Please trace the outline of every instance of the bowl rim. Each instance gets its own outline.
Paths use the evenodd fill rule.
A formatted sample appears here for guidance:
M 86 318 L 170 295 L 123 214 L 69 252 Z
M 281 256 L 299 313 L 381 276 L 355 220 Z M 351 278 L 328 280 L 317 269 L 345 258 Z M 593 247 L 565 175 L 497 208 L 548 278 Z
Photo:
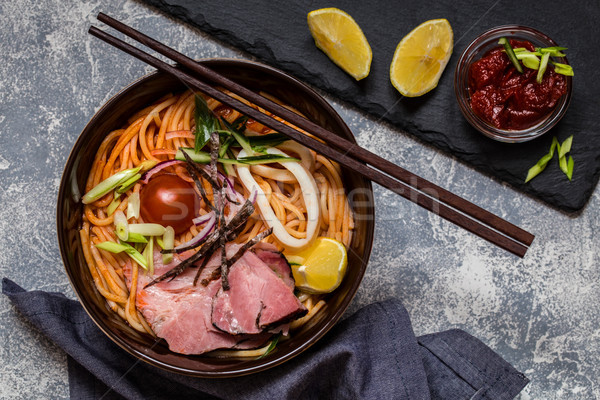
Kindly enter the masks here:
M 156 359 L 134 348 L 120 337 L 112 333 L 107 324 L 100 318 L 95 318 L 90 306 L 83 301 L 82 288 L 75 287 L 73 273 L 66 267 L 69 262 L 68 255 L 67 242 L 64 237 L 65 233 L 61 228 L 65 213 L 61 205 L 66 199 L 70 177 L 67 172 L 76 170 L 77 155 L 85 144 L 83 138 L 85 133 L 92 129 L 102 115 L 125 95 L 147 81 L 167 74 L 158 70 L 145 74 L 126 85 L 113 95 L 97 109 L 81 131 L 72 147 L 64 167 L 57 196 L 57 209 L 56 213 L 57 239 L 63 267 L 67 275 L 71 287 L 75 293 L 80 304 L 94 323 L 111 341 L 136 358 L 155 366 L 168 371 L 186 375 L 207 378 L 222 378 L 242 376 L 263 371 L 281 364 L 293 358 L 309 348 L 318 341 L 337 323 L 349 306 L 356 294 L 363 279 L 372 250 L 374 238 L 375 216 L 375 207 L 373 203 L 369 208 L 371 217 L 373 221 L 366 233 L 364 251 L 360 260 L 360 269 L 357 278 L 352 283 L 346 296 L 341 300 L 340 304 L 321 328 L 311 334 L 307 340 L 287 353 L 255 366 L 243 367 L 229 371 L 197 370 L 173 365 Z M 286 72 L 259 62 L 237 58 L 215 57 L 196 60 L 208 66 L 222 64 L 237 65 L 242 68 L 250 66 L 303 89 L 305 93 L 321 106 L 346 135 L 346 139 L 356 142 L 355 136 L 339 114 L 324 97 L 306 84 Z M 365 185 L 368 192 L 373 199 L 373 188 L 370 180 L 365 179 Z M 182 354 L 171 352 L 178 355 L 187 356 Z M 161 342 L 156 339 L 155 344 Z
M 555 108 L 545 117 L 537 123 L 525 129 L 519 130 L 505 130 L 495 127 L 473 112 L 469 102 L 469 95 L 467 86 L 469 65 L 481 54 L 483 48 L 489 45 L 491 41 L 505 35 L 517 36 L 524 35 L 527 40 L 536 40 L 547 43 L 551 46 L 559 46 L 554 40 L 539 30 L 525 25 L 508 24 L 494 27 L 485 31 L 472 40 L 462 53 L 456 65 L 454 76 L 454 88 L 455 96 L 462 114 L 472 127 L 489 138 L 506 143 L 519 143 L 529 141 L 539 137 L 546 133 L 556 125 L 566 113 L 571 101 L 573 84 L 571 76 L 566 76 L 567 92 L 559 101 Z M 561 63 L 569 64 L 567 57 L 559 57 Z

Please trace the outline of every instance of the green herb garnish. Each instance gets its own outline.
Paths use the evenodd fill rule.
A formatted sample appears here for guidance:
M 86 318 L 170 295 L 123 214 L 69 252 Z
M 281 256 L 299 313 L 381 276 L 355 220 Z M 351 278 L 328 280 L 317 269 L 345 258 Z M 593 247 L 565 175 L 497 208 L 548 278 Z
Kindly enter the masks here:
M 128 232 L 128 234 L 126 242 L 139 243 L 148 243 L 148 241 L 144 235 L 137 233 L 132 232 Z
M 186 160 L 182 153 L 183 151 L 195 162 L 203 164 L 209 164 L 211 160 L 210 159 L 210 154 L 203 151 L 199 151 L 195 152 L 194 149 L 188 148 L 179 148 L 174 158 L 178 160 L 184 161 Z M 244 163 L 232 158 L 224 158 L 220 157 L 216 160 L 223 164 L 236 164 L 240 165 Z
M 272 352 L 275 348 L 281 336 L 281 334 L 278 334 L 271 342 L 265 353 L 258 357 L 257 359 L 261 359 L 265 357 Z
M 137 167 L 136 168 L 121 170 L 98 184 L 82 197 L 82 203 L 87 204 L 92 203 L 116 188 L 121 185 L 124 184 L 139 173 L 149 170 L 157 164 L 157 161 L 153 160 L 146 160 Z
M 567 76 L 574 76 L 574 72 L 572 67 L 571 66 L 567 64 L 559 63 L 552 61 L 551 62 L 555 68 L 555 72 Z
M 113 253 L 118 253 L 125 252 L 135 261 L 141 266 L 145 269 L 147 269 L 147 264 L 146 260 L 139 251 L 130 245 L 122 242 L 118 243 L 107 241 L 100 243 L 96 244 L 95 247 Z
M 300 161 L 299 159 L 291 157 L 274 154 L 266 154 L 262 155 L 256 156 L 241 157 L 236 160 L 244 164 L 248 164 L 253 165 L 280 162 Z
M 569 157 L 567 165 L 567 171 L 565 172 L 567 176 L 570 181 L 572 180 L 572 178 L 574 167 L 574 161 L 571 155 L 569 155 Z
M 547 67 L 551 53 L 547 52 L 548 53 L 543 53 L 540 63 L 536 79 L 537 83 L 540 84 L 542 83 L 543 76 L 547 68 Z
M 117 209 L 121 202 L 120 197 L 120 193 L 116 193 L 113 198 L 113 199 L 107 208 L 107 212 L 108 216 L 111 216 L 115 211 Z
M 196 94 L 195 99 L 195 142 L 194 151 L 199 152 L 205 145 L 209 141 L 211 133 L 219 129 L 220 128 L 218 120 L 209 108 L 206 102 L 202 96 Z
M 143 251 L 141 255 L 145 257 L 147 264 L 147 269 L 149 274 L 152 275 L 154 272 L 154 247 L 153 245 L 154 241 L 152 237 L 151 237 Z
M 503 39 L 507 42 L 510 48 L 510 44 L 506 38 L 501 38 L 499 43 L 504 45 L 505 51 L 519 72 L 522 72 L 517 65 L 521 61 L 524 66 L 530 69 L 538 70 L 536 81 L 540 84 L 549 63 L 553 64 L 556 73 L 567 76 L 574 76 L 573 68 L 568 64 L 558 63 L 553 61 L 548 58 L 553 57 L 565 57 L 566 55 L 562 51 L 568 48 L 556 46 L 542 48 L 537 46 L 533 52 L 532 52 L 522 47 L 512 49 L 512 53 L 517 61 L 515 65 L 515 61 L 511 56 L 506 44 L 504 44 Z
M 573 139 L 573 136 L 569 136 L 561 145 L 554 136 L 549 153 L 543 156 L 534 166 L 529 169 L 525 182 L 526 183 L 542 172 L 553 157 L 555 150 L 557 150 L 559 158 L 559 167 L 567 176 L 571 181 L 574 167 L 574 161 L 570 155 L 567 161 L 566 154 L 570 152 Z
M 141 178 L 141 174 L 137 173 L 130 178 L 124 182 L 120 184 L 121 185 L 115 189 L 116 193 L 121 194 L 126 192 L 135 185 L 136 182 Z
M 248 165 L 264 164 L 277 162 L 300 161 L 300 160 L 296 158 L 272 154 L 263 154 L 263 155 L 243 157 L 237 159 L 233 158 L 218 158 L 217 161 L 223 164 Z M 206 164 L 210 163 L 210 154 L 202 151 L 195 152 L 190 148 L 179 148 L 174 159 L 186 161 L 182 153 L 183 151 L 195 162 L 203 164 Z
M 229 135 L 221 143 L 221 144 L 218 157 L 222 158 L 226 155 L 227 151 L 232 144 L 236 141 L 235 140 L 233 136 Z
M 549 53 L 554 57 L 563 57 L 567 56 L 561 51 L 568 49 L 566 47 L 552 46 L 554 47 L 549 47 L 543 48 L 537 47 L 535 48 L 537 52 L 544 53 Z
M 517 58 L 513 49 L 508 39 L 504 37 L 500 37 L 498 44 L 504 45 L 503 46 L 509 58 L 517 70 L 518 72 L 522 73 L 524 72 L 521 64 Z
M 253 147 L 256 152 L 258 147 L 259 148 L 274 147 L 286 141 L 290 140 L 286 135 L 279 133 L 273 133 L 271 134 L 252 136 L 247 137 L 247 139 L 252 147 Z
M 251 146 L 249 142 L 243 133 L 239 131 L 233 125 L 228 123 L 226 120 L 222 119 L 223 124 L 231 133 L 235 139 L 239 144 L 246 152 L 246 153 L 250 155 L 254 155 L 254 151 Z M 237 121 L 237 120 L 233 122 L 235 123 Z
M 92 189 L 82 197 L 83 204 L 88 204 L 94 202 L 134 176 L 141 170 L 141 166 L 132 169 L 128 169 L 118 172 L 101 182 Z

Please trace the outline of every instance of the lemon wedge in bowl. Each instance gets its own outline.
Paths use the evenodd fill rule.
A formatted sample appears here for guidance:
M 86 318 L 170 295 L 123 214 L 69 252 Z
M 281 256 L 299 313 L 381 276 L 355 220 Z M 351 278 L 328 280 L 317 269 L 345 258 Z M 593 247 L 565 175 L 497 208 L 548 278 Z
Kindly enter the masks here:
M 359 26 L 351 16 L 342 10 L 335 8 L 323 8 L 308 12 L 307 19 L 309 29 L 315 41 L 316 46 L 320 49 L 337 65 L 357 80 L 362 79 L 369 75 L 372 58 L 372 50 L 364 34 Z
M 394 87 L 403 95 L 407 97 L 415 97 L 420 96 L 435 88 L 450 58 L 453 48 L 453 31 L 447 19 L 433 19 L 420 24 L 402 39 L 396 48 L 390 68 L 390 79 Z
M 346 272 L 347 264 L 347 252 L 344 244 L 336 240 L 325 237 L 319 237 L 315 241 L 309 248 L 293 255 L 286 256 L 290 263 L 295 281 L 296 287 L 303 291 L 310 293 L 329 293 L 336 289 L 340 284 Z

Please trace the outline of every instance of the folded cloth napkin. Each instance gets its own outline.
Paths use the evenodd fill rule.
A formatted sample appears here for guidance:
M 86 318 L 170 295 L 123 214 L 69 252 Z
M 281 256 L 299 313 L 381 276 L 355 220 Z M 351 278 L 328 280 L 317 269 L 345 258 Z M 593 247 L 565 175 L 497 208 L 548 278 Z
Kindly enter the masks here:
M 72 399 L 162 399 L 185 398 L 222 399 L 394 399 L 495 399 L 513 399 L 528 382 L 527 378 L 480 341 L 461 330 L 452 330 L 418 337 L 414 336 L 408 313 L 397 299 L 369 305 L 338 324 L 317 343 L 300 355 L 282 365 L 263 372 L 237 378 L 219 379 L 194 378 L 165 371 L 138 360 L 124 351 L 106 337 L 91 320 L 77 301 L 69 300 L 63 294 L 38 291 L 27 291 L 5 277 L 2 283 L 2 291 L 31 323 L 69 354 L 68 363 L 70 394 Z

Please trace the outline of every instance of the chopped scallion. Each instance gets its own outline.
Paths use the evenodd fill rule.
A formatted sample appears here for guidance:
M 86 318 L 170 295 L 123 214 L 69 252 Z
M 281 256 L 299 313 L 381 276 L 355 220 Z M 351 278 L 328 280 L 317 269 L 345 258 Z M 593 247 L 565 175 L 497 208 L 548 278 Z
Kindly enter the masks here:
M 253 148 L 258 147 L 263 147 L 263 148 L 276 146 L 286 141 L 291 140 L 286 135 L 279 133 L 271 133 L 273 134 L 260 135 L 247 137 L 247 139 Z
M 517 70 L 518 72 L 523 73 L 523 68 L 521 64 L 517 58 L 514 52 L 509 40 L 505 37 L 501 37 L 498 43 L 502 45 L 503 45 L 504 48 L 510 60 L 513 64 Z
M 563 158 L 566 154 L 570 152 L 572 144 L 573 138 L 573 134 L 563 141 L 563 142 L 560 146 L 559 154 L 559 158 Z
M 118 172 L 104 180 L 97 185 L 84 195 L 82 199 L 83 204 L 88 204 L 94 202 L 134 176 L 141 170 L 141 166 L 135 167 L 137 168 L 128 169 Z
M 114 219 L 115 229 L 117 237 L 121 240 L 126 241 L 129 235 L 129 225 L 127 219 L 122 211 L 117 211 L 114 215 Z
M 561 51 L 568 49 L 564 47 L 553 46 L 555 47 L 537 48 L 536 47 L 536 51 L 543 53 L 549 53 L 554 57 L 562 57 L 567 56 Z
M 540 60 L 535 54 L 531 53 L 520 53 L 515 56 L 520 60 L 521 60 L 524 66 L 530 69 L 539 70 Z
M 147 263 L 147 271 L 151 276 L 154 272 L 154 252 L 153 245 L 154 241 L 152 237 L 151 237 L 142 254 L 145 258 Z
M 165 231 L 160 245 L 161 245 L 162 249 L 167 250 L 172 250 L 174 247 L 174 235 L 175 237 L 174 229 L 170 226 L 168 226 Z M 162 254 L 162 260 L 165 265 L 169 264 L 173 259 L 173 253 Z
M 222 119 L 222 122 L 225 127 L 227 127 L 235 139 L 244 150 L 249 154 L 253 155 L 254 151 L 251 146 L 249 142 L 243 133 L 240 132 L 234 127 L 226 121 L 227 120 Z
M 562 63 L 558 63 L 553 61 L 551 61 L 555 68 L 555 72 L 566 76 L 574 76 L 574 72 L 572 67 L 570 65 Z
M 569 155 L 569 157 L 567 165 L 567 170 L 566 175 L 571 182 L 573 173 L 574 167 L 574 161 L 571 155 Z
M 567 158 L 563 156 L 559 158 L 559 166 L 562 172 L 566 174 L 568 174 L 567 163 Z
M 194 152 L 194 149 L 188 148 L 179 148 L 176 154 L 175 159 L 179 160 L 184 161 L 186 160 L 182 153 L 184 150 L 188 156 L 195 162 L 203 164 L 210 164 L 210 154 L 206 152 L 202 151 Z M 218 158 L 217 161 L 223 164 L 242 164 L 241 162 L 234 159 L 224 158 Z
M 562 172 L 564 172 L 571 181 L 572 178 L 574 163 L 571 155 L 567 160 L 566 156 L 570 151 L 572 146 L 573 136 L 569 136 L 561 145 L 554 136 L 553 138 L 549 153 L 543 156 L 534 166 L 529 169 L 524 183 L 528 182 L 544 170 L 548 163 L 553 157 L 556 149 L 559 159 L 559 166 Z
M 278 154 L 263 154 L 265 155 L 242 157 L 238 158 L 237 160 L 245 164 L 249 164 L 251 165 L 272 163 L 279 162 L 296 162 L 301 160 L 291 157 L 276 155 Z
M 548 163 L 542 164 L 539 162 L 532 167 L 528 170 L 528 173 L 524 183 L 528 182 L 535 177 L 544 170 L 547 164 Z
M 108 216 L 112 215 L 118 207 L 119 206 L 121 202 L 119 193 L 116 193 L 113 198 L 113 199 L 107 208 L 107 212 Z
M 265 357 L 271 353 L 275 348 L 281 336 L 281 334 L 278 334 L 271 342 L 268 347 L 264 354 L 263 354 L 256 359 L 261 359 Z
M 164 235 L 165 231 L 165 227 L 159 224 L 153 223 L 140 223 L 138 224 L 129 224 L 129 232 L 136 233 L 146 236 L 160 236 Z
M 134 218 L 139 218 L 140 210 L 140 197 L 138 192 L 131 194 L 128 199 L 127 212 L 127 219 Z
M 141 178 L 141 174 L 137 173 L 126 181 L 122 183 L 116 188 L 116 192 L 120 194 L 123 193 L 127 192 L 130 188 L 132 188 L 137 181 Z
M 542 83 L 543 76 L 547 68 L 547 67 L 551 53 L 544 53 L 541 58 L 541 59 L 536 79 L 537 83 L 540 84 Z
M 139 243 L 147 243 L 148 241 L 144 235 L 138 233 L 130 232 L 129 231 L 126 242 Z
M 107 241 L 100 243 L 96 244 L 95 247 L 113 253 L 118 253 L 125 252 L 135 261 L 141 266 L 145 269 L 147 269 L 147 264 L 145 258 L 134 248 L 126 243 L 118 243 Z

